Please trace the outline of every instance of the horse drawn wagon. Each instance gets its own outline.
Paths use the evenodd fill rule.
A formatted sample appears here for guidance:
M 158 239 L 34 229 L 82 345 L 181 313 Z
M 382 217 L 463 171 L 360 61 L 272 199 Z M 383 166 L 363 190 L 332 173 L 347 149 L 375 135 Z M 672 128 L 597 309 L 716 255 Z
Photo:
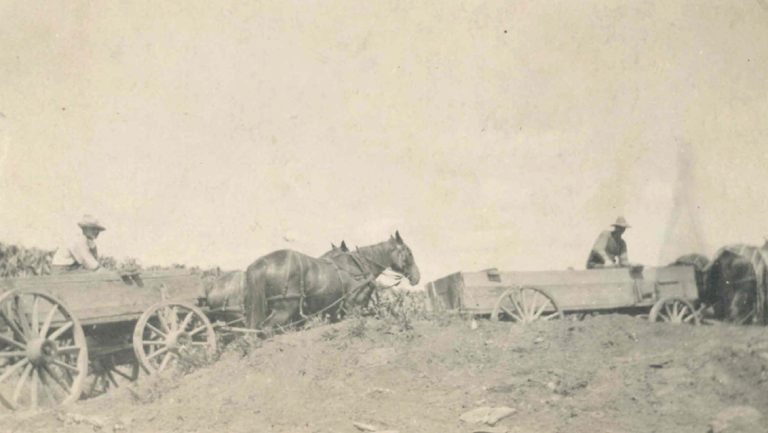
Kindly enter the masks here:
M 140 370 L 155 373 L 176 365 L 195 365 L 213 355 L 217 348 L 217 332 L 269 334 L 274 327 L 286 327 L 324 313 L 337 314 L 347 306 L 366 305 L 375 287 L 371 282 L 387 268 L 407 277 L 412 284 L 419 283 L 419 271 L 410 249 L 397 232 L 390 239 L 352 251 L 335 248 L 317 259 L 291 250 L 280 250 L 259 258 L 245 272 L 235 271 L 217 275 L 212 287 L 207 287 L 200 274 L 181 269 L 126 274 L 78 272 L 60 275 L 0 280 L 0 405 L 16 410 L 63 404 L 137 378 Z M 250 327 L 233 326 L 247 321 Z M 245 282 L 248 277 L 254 283 L 250 286 Z
M 41 277 L 0 280 L 0 405 L 13 409 L 49 407 L 79 399 L 83 395 L 99 393 L 122 382 L 136 380 L 141 369 L 149 373 L 161 371 L 175 364 L 196 363 L 215 352 L 217 345 L 215 330 L 218 319 L 230 319 L 236 312 L 195 305 L 204 292 L 201 276 L 183 268 L 138 274 L 76 273 Z
M 489 315 L 493 320 L 505 319 L 520 323 L 563 318 L 565 314 L 580 315 L 597 312 L 613 312 L 633 314 L 647 314 L 650 320 L 677 323 L 699 324 L 698 303 L 698 290 L 693 266 L 669 266 L 652 268 L 637 267 L 533 272 L 503 272 L 493 269 L 476 272 L 458 272 L 444 277 L 427 284 L 428 302 L 434 311 L 452 311 L 472 315 Z

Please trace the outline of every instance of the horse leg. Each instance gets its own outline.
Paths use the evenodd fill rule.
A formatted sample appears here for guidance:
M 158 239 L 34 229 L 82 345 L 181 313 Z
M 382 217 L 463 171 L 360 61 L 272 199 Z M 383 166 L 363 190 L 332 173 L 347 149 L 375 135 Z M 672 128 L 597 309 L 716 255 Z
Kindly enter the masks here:
M 738 288 L 735 292 L 729 309 L 729 315 L 733 322 L 739 325 L 744 324 L 750 324 L 754 318 L 754 298 L 752 294 L 756 288 L 754 284 L 750 284 Z
M 267 329 L 281 328 L 290 324 L 297 315 L 299 310 L 299 304 L 297 300 L 277 300 L 270 302 L 270 308 L 271 312 L 267 318 L 262 324 L 261 329 Z

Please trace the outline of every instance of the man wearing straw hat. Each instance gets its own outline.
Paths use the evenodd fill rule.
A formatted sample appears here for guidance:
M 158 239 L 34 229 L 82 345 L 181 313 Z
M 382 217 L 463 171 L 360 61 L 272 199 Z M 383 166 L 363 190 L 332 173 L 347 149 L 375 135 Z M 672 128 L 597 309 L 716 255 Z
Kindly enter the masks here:
M 629 226 L 625 218 L 620 216 L 612 226 L 614 230 L 608 231 L 603 231 L 598 237 L 590 253 L 587 264 L 587 269 L 610 267 L 627 267 L 631 266 L 628 259 L 626 242 L 622 239 L 622 235 Z
M 56 251 L 52 260 L 52 273 L 58 273 L 79 270 L 86 270 L 95 271 L 101 269 L 98 259 L 98 254 L 97 247 L 95 242 L 101 231 L 106 230 L 104 226 L 100 224 L 98 220 L 90 215 L 84 215 L 82 219 L 78 224 L 82 231 L 82 236 L 79 236 L 72 244 L 67 247 L 61 247 Z

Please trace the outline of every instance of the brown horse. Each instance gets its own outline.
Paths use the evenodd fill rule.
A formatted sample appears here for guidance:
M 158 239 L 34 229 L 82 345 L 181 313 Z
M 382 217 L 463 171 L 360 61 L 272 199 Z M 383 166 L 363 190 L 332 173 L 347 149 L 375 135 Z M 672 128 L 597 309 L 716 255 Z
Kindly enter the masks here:
M 278 250 L 258 259 L 248 267 L 245 274 L 244 303 L 247 325 L 252 328 L 266 329 L 301 321 L 312 314 L 327 314 L 338 319 L 346 308 L 365 305 L 370 298 L 372 290 L 369 284 L 387 268 L 406 276 L 414 286 L 420 279 L 420 273 L 410 250 L 398 232 L 386 241 L 350 252 L 336 247 L 319 259 L 291 250 Z
M 725 247 L 718 251 L 705 272 L 705 289 L 701 296 L 701 300 L 706 304 L 714 306 L 715 318 L 739 324 L 765 323 L 766 267 L 765 258 L 768 251 L 768 243 L 761 248 L 744 245 L 736 245 Z

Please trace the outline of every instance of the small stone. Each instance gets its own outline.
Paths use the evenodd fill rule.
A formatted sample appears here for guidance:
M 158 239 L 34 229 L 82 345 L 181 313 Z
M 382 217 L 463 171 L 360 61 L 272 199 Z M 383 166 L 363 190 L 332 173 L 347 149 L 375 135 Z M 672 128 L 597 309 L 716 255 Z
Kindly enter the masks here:
M 487 424 L 492 426 L 502 419 L 514 413 L 517 410 L 507 407 L 497 407 L 493 408 L 489 407 L 478 407 L 461 415 L 460 420 L 473 424 Z
M 473 430 L 472 433 L 506 433 L 509 431 L 505 428 L 501 427 L 484 427 Z
M 378 428 L 372 425 L 358 422 L 354 422 L 353 425 L 355 427 L 359 430 L 361 431 L 374 432 L 379 431 Z

